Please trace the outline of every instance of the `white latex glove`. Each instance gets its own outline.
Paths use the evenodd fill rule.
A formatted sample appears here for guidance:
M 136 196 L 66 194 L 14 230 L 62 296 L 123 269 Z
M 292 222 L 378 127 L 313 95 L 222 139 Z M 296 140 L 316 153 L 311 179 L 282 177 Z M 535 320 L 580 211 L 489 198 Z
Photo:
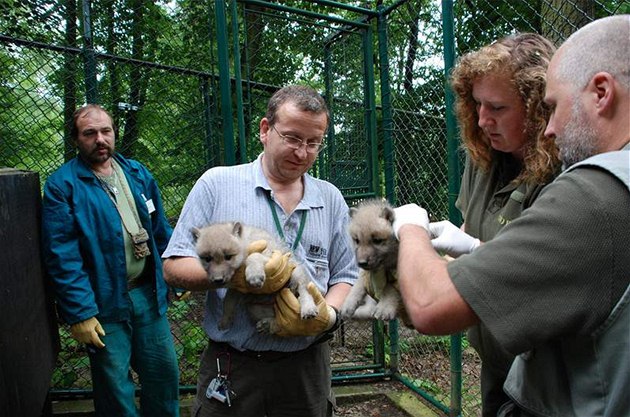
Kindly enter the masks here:
M 431 242 L 434 248 L 438 251 L 442 251 L 455 258 L 461 255 L 470 253 L 481 244 L 480 240 L 469 235 L 449 221 L 442 221 L 429 224 L 429 229 L 433 238 Z
M 400 227 L 406 224 L 411 224 L 421 226 L 428 231 L 429 229 L 429 220 L 427 211 L 416 204 L 408 204 L 401 206 L 394 209 L 395 218 L 393 224 L 393 230 L 396 238 L 399 238 L 398 234 Z

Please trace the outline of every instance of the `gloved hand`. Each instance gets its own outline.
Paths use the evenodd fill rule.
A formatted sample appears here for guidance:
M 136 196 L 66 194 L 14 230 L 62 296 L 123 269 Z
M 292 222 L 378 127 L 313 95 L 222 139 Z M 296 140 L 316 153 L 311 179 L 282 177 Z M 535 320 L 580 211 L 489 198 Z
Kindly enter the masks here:
M 273 251 L 269 260 L 265 265 L 265 280 L 263 286 L 259 288 L 253 288 L 247 282 L 245 276 L 245 267 L 244 265 L 236 271 L 230 282 L 230 288 L 234 289 L 242 293 L 265 294 L 270 294 L 275 293 L 285 286 L 290 278 L 292 273 L 296 266 L 294 263 L 288 262 L 292 252 L 287 252 L 283 254 L 279 251 Z M 248 247 L 248 255 L 255 252 L 261 252 L 266 249 L 268 242 L 264 240 L 260 240 L 251 243 Z
M 192 292 L 191 291 L 179 288 L 171 287 L 173 295 L 175 301 L 184 301 L 191 297 Z
M 105 332 L 98 320 L 94 317 L 93 317 L 83 321 L 73 324 L 70 328 L 72 337 L 82 343 L 91 344 L 99 348 L 105 347 L 105 345 L 98 336 L 105 336 Z
M 444 252 L 453 257 L 456 258 L 463 254 L 469 254 L 481 244 L 480 240 L 469 235 L 453 224 L 448 221 L 439 221 L 441 222 L 429 223 L 429 230 L 434 237 L 431 242 L 435 250 Z
M 327 304 L 322 295 L 313 283 L 309 283 L 307 289 L 313 298 L 319 311 L 316 317 L 309 319 L 302 319 L 300 315 L 300 305 L 296 296 L 287 288 L 282 289 L 275 299 L 274 309 L 276 322 L 279 328 L 277 335 L 286 337 L 289 336 L 311 336 L 318 335 L 333 328 L 337 323 L 337 313 L 335 309 Z
M 413 224 L 422 227 L 428 231 L 429 227 L 429 220 L 427 211 L 416 204 L 408 204 L 401 206 L 394 209 L 395 219 L 394 217 L 393 228 L 396 239 L 399 238 L 398 234 L 400 227 L 406 224 Z

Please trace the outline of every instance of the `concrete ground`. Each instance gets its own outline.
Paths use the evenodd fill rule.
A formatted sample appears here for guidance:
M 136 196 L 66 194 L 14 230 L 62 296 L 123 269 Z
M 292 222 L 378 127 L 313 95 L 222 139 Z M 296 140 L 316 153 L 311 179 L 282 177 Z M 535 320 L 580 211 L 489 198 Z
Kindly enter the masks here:
M 337 400 L 338 404 L 342 404 L 347 401 L 358 402 L 364 399 L 372 398 L 376 395 L 383 395 L 401 410 L 410 417 L 436 417 L 441 415 L 424 403 L 415 395 L 411 391 L 407 392 L 396 389 L 390 390 L 383 388 L 384 384 L 380 384 L 376 386 L 373 384 L 356 384 L 352 385 L 342 385 L 333 387 Z M 78 400 L 74 401 L 54 401 L 52 405 L 53 416 L 60 417 L 90 417 L 94 416 L 92 400 Z M 183 395 L 180 401 L 181 411 L 181 417 L 191 417 L 190 411 L 193 399 L 193 395 Z

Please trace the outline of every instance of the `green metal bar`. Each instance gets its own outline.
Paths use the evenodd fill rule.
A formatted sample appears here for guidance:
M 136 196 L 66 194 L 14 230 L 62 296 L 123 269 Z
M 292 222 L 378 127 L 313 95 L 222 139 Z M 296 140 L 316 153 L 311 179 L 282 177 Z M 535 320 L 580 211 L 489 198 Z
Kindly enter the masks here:
M 393 374 L 398 372 L 399 360 L 400 356 L 399 331 L 399 323 L 396 319 L 389 322 L 390 349 L 390 362 L 389 371 Z
M 335 7 L 335 8 L 347 10 L 353 12 L 364 14 L 372 16 L 376 16 L 378 13 L 372 10 L 365 8 L 350 5 L 335 1 L 327 0 L 311 0 L 315 3 L 319 4 L 319 5 Z
M 455 60 L 453 17 L 453 0 L 442 0 L 442 13 L 443 29 L 445 80 L 446 124 L 448 164 L 448 176 L 449 180 L 448 189 L 449 218 L 455 225 L 460 225 L 462 220 L 461 215 L 455 204 L 459 191 L 461 174 L 460 169 L 460 164 L 458 152 L 459 142 L 457 134 L 457 124 L 454 112 L 454 96 L 447 80 Z
M 460 333 L 451 336 L 450 352 L 451 380 L 451 391 L 450 412 L 450 416 L 461 416 L 462 406 L 462 334 Z
M 380 373 L 376 373 L 361 375 L 353 375 L 333 376 L 331 379 L 332 382 L 338 382 L 353 381 L 367 379 L 373 379 L 377 377 L 387 378 L 392 376 L 387 373 Z
M 94 54 L 91 25 L 91 21 L 90 0 L 82 0 L 82 7 L 83 17 L 82 15 L 84 44 L 83 54 L 85 63 L 85 76 L 86 98 L 86 103 L 97 103 L 98 98 L 97 87 L 97 79 L 96 60 Z
M 321 178 L 330 178 L 331 173 L 330 172 L 334 159 L 336 148 L 336 141 L 334 128 L 335 112 L 335 108 L 333 88 L 333 78 L 332 69 L 333 67 L 331 45 L 326 44 L 324 48 L 324 70 L 325 96 L 329 110 L 330 117 L 327 135 L 327 141 L 328 145 L 324 154 L 323 157 L 318 158 L 318 163 L 320 175 Z
M 364 63 L 364 99 L 366 112 L 365 115 L 365 125 L 367 129 L 367 141 L 371 155 L 369 155 L 368 164 L 372 178 L 372 182 L 370 190 L 380 196 L 378 161 L 378 150 L 376 112 L 374 81 L 373 45 L 372 40 L 373 38 L 371 25 L 363 33 L 362 39 L 363 43 Z
M 428 393 L 418 388 L 414 383 L 404 376 L 400 374 L 393 374 L 394 378 L 398 380 L 413 391 L 424 398 L 428 401 L 433 405 L 442 411 L 447 414 L 449 413 L 449 409 L 437 399 Z
M 385 366 L 385 360 L 384 347 L 385 343 L 384 332 L 384 326 L 382 321 L 377 320 L 373 320 L 372 325 L 372 329 L 374 353 L 374 357 L 373 359 L 374 363 L 380 365 L 384 370 Z
M 377 21 L 377 26 L 379 57 L 380 65 L 382 118 L 383 140 L 384 162 L 385 196 L 388 201 L 393 205 L 397 205 L 394 184 L 394 163 L 395 157 L 392 137 L 393 127 L 393 118 L 389 72 L 387 20 L 383 13 L 379 13 Z
M 366 193 L 348 194 L 344 196 L 346 200 L 362 199 L 369 198 L 377 196 L 378 195 L 374 192 L 370 192 Z
M 227 28 L 225 10 L 225 0 L 215 0 L 215 8 L 218 56 L 219 64 L 219 84 L 221 96 L 221 104 L 222 126 L 224 144 L 225 162 L 228 165 L 234 165 L 236 162 L 234 146 L 234 139 L 231 94 L 231 84 L 229 68 L 229 58 L 227 46 L 228 45 L 227 36 Z
M 455 204 L 460 186 L 460 170 L 458 152 L 457 126 L 454 111 L 454 96 L 448 82 L 448 78 L 455 61 L 453 0 L 442 0 L 442 12 L 444 55 L 446 118 L 447 150 L 448 160 L 448 189 L 449 219 L 456 225 L 461 224 L 461 215 Z M 462 375 L 461 334 L 451 335 L 451 378 L 450 415 L 455 416 L 461 415 L 462 403 Z
M 237 125 L 240 156 L 240 162 L 244 163 L 248 162 L 248 156 L 246 150 L 245 123 L 244 119 L 243 96 L 240 50 L 239 39 L 238 12 L 237 14 L 236 0 L 231 0 L 232 24 L 232 30 L 234 54 L 234 70 L 236 97 Z
M 385 15 L 387 15 L 405 3 L 406 3 L 410 0 L 398 0 L 397 2 L 393 4 L 382 10 L 382 14 Z
M 370 27 L 368 24 L 349 20 L 335 17 L 336 16 L 327 15 L 282 5 L 261 0 L 238 0 L 238 1 L 246 4 L 250 4 L 285 12 L 293 13 L 301 15 L 333 22 L 355 27 L 364 28 Z
M 333 372 L 345 372 L 349 371 L 366 370 L 378 369 L 382 369 L 382 367 L 378 364 L 372 364 L 370 365 L 358 365 L 354 366 L 338 367 L 333 368 Z
M 206 144 L 205 151 L 206 157 L 205 159 L 206 169 L 218 165 L 217 158 L 219 155 L 216 151 L 213 139 L 212 128 L 212 103 L 209 91 L 210 89 L 208 79 L 204 78 L 201 85 L 203 102 L 204 104 L 204 110 L 205 144 Z
M 246 123 L 246 137 L 250 138 L 250 141 L 253 140 L 251 121 L 253 120 L 252 109 L 252 76 L 250 63 L 248 30 L 246 28 L 243 32 L 244 52 L 245 56 L 244 61 L 244 65 L 246 81 L 245 82 L 246 87 L 244 97 L 247 101 L 247 117 L 248 123 Z M 254 155 L 253 146 L 247 149 L 248 151 L 247 157 L 252 160 L 258 155 Z M 243 22 L 248 22 L 248 11 L 244 6 L 243 11 Z

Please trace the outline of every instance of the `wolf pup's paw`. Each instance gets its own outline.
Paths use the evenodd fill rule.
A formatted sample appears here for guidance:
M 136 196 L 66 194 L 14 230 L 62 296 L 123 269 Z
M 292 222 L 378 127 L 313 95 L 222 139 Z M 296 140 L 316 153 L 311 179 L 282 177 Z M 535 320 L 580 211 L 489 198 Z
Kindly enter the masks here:
M 257 331 L 262 334 L 271 334 L 273 329 L 275 328 L 275 319 L 273 318 L 266 318 L 258 321 L 255 326 Z
M 351 296 L 348 296 L 342 306 L 340 310 L 341 317 L 346 320 L 352 318 L 359 305 L 361 300 Z
M 310 306 L 306 306 L 302 304 L 300 310 L 302 320 L 303 319 L 308 319 L 315 318 L 319 313 L 319 309 L 313 304 Z
M 398 307 L 397 305 L 391 305 L 387 303 L 381 303 L 383 302 L 377 304 L 374 313 L 374 318 L 380 320 L 387 321 L 392 320 L 396 318 Z
M 370 297 L 366 297 L 365 303 L 361 305 L 355 310 L 350 318 L 357 320 L 370 320 L 374 319 L 374 315 L 376 307 L 377 302 Z M 343 313 L 341 318 L 344 318 Z
M 265 278 L 264 265 L 255 265 L 251 264 L 246 267 L 245 274 L 246 280 L 249 286 L 253 288 L 260 288 L 264 285 Z

